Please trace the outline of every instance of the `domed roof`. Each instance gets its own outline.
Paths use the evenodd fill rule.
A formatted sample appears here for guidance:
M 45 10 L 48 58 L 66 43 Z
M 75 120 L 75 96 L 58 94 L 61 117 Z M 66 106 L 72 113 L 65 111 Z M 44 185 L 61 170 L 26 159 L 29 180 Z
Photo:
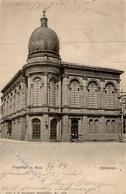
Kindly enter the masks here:
M 52 30 L 53 29 L 48 28 L 47 23 L 47 18 L 45 16 L 45 12 L 42 19 L 41 17 L 41 27 L 40 27 L 33 31 L 33 32 L 30 38 L 28 48 L 29 52 L 28 59 L 35 57 L 45 56 L 56 57 L 54 58 L 59 58 L 59 40 L 56 33 Z

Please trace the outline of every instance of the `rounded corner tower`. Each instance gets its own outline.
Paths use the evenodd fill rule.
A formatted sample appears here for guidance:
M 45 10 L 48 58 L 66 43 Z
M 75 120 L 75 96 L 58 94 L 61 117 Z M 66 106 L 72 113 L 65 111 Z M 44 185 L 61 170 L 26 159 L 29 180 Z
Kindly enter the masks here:
M 40 57 L 45 57 L 49 58 L 49 57 L 60 60 L 59 49 L 59 40 L 57 34 L 50 28 L 48 28 L 47 20 L 48 22 L 48 20 L 45 15 L 45 11 L 43 11 L 43 16 L 40 20 L 42 25 L 33 31 L 29 40 L 28 49 L 28 60 L 33 59 Z

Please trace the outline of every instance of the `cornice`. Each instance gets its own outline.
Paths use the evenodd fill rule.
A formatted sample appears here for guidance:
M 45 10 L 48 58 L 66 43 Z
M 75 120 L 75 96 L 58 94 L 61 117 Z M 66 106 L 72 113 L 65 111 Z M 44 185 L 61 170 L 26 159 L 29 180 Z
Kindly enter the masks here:
M 14 83 L 14 85 L 17 85 L 13 82 L 15 82 L 16 81 L 20 79 L 18 78 L 22 78 L 20 77 L 24 74 L 22 74 L 22 70 L 19 70 L 14 76 L 4 87 L 1 91 L 3 94 L 8 88 L 11 89 L 9 88 L 10 86 L 14 87 L 12 86 L 13 84 Z
M 123 71 L 118 69 L 108 68 L 101 67 L 88 65 L 75 63 L 64 62 L 63 60 L 62 65 L 65 69 L 66 68 L 72 69 L 83 70 L 95 71 L 104 72 L 111 73 L 115 73 L 120 75 L 121 74 L 125 72 Z

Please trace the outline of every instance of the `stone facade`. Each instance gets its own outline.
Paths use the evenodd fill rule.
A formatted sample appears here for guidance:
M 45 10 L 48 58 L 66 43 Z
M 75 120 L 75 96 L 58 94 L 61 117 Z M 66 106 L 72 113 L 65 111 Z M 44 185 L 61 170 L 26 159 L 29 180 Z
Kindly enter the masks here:
M 96 67 L 84 65 L 62 62 L 58 54 L 59 44 L 57 47 L 58 40 L 55 34 L 52 36 L 53 31 L 48 31 L 47 24 L 45 27 L 50 41 L 46 46 L 44 50 L 42 50 L 40 43 L 38 48 L 38 40 L 36 40 L 36 35 L 34 32 L 35 40 L 32 36 L 32 46 L 30 46 L 30 52 L 27 63 L 22 68 L 2 90 L 3 95 L 2 98 L 2 104 L 1 113 L 2 117 L 1 122 L 1 136 L 7 138 L 32 141 L 81 141 L 79 142 L 88 141 L 95 141 L 120 140 L 122 134 L 121 129 L 121 109 L 119 97 L 120 95 L 120 75 L 122 71 L 113 69 Z M 47 22 L 47 18 L 43 17 L 41 21 Z M 41 29 L 43 35 L 43 23 Z M 50 51 L 51 47 L 54 49 Z M 55 47 L 52 47 L 54 43 Z M 50 47 L 50 42 L 52 42 Z

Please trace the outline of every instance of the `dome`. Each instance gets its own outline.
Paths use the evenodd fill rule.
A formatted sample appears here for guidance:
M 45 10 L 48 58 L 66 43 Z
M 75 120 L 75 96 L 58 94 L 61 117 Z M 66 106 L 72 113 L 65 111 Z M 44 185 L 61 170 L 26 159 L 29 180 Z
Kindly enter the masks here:
M 35 57 L 47 56 L 57 58 L 59 58 L 59 40 L 56 33 L 52 30 L 53 29 L 48 28 L 47 23 L 47 19 L 44 14 L 42 19 L 41 17 L 41 27 L 40 27 L 33 31 L 33 32 L 30 38 L 28 48 L 29 52 L 28 57 L 28 59 Z

